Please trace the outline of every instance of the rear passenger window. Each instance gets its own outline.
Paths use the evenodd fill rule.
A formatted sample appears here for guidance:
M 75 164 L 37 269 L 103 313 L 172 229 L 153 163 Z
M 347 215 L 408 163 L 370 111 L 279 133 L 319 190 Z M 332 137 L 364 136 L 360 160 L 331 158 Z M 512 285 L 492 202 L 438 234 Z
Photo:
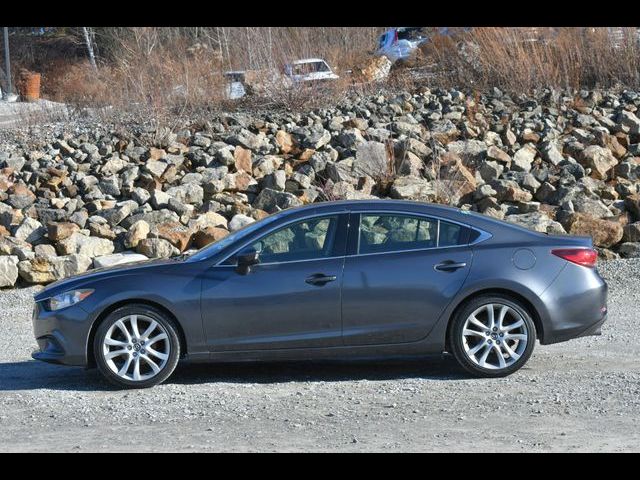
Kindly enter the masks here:
M 443 247 L 459 245 L 465 243 L 462 238 L 465 228 L 459 225 L 441 221 L 440 224 L 439 238 L 439 242 L 438 246 Z
M 432 248 L 437 246 L 437 220 L 403 215 L 385 215 L 363 214 L 360 221 L 359 242 L 358 253 L 373 253 L 415 249 Z
M 468 229 L 460 225 L 428 218 L 406 215 L 362 214 L 360 220 L 358 254 L 388 252 L 454 246 L 468 243 Z

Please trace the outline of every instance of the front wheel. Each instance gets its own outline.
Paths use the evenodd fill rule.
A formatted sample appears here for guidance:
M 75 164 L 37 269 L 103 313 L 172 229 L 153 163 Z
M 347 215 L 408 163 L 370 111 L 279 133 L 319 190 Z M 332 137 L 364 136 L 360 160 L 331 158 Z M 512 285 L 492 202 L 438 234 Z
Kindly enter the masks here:
M 93 347 L 96 363 L 100 372 L 111 382 L 118 386 L 126 388 L 144 388 L 156 385 L 167 379 L 176 368 L 180 355 L 180 344 L 176 326 L 163 312 L 146 305 L 128 305 L 114 310 L 99 326 L 95 336 Z
M 527 361 L 532 354 L 536 338 L 535 324 L 526 308 L 519 302 L 511 297 L 498 295 L 476 297 L 457 312 L 453 321 L 450 337 L 450 345 L 454 356 L 461 366 L 474 375 L 482 377 L 500 377 L 508 375 L 520 369 Z

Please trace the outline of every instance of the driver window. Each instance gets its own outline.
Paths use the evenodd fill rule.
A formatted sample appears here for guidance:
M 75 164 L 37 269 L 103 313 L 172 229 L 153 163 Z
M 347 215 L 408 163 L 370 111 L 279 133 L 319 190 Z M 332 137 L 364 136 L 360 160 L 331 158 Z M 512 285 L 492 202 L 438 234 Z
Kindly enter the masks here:
M 272 263 L 305 260 L 327 257 L 331 256 L 337 227 L 338 217 L 332 216 L 305 220 L 280 229 L 267 235 L 251 246 L 260 252 L 260 263 Z
M 437 247 L 437 230 L 438 220 L 404 215 L 391 215 L 361 214 L 358 253 L 362 254 L 429 248 Z

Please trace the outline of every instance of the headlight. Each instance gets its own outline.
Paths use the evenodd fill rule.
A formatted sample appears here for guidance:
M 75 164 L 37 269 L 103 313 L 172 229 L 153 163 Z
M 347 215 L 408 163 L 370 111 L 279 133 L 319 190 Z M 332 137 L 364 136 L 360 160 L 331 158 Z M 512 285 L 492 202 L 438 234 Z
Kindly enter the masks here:
M 80 290 L 75 290 L 66 292 L 52 297 L 48 299 L 47 304 L 48 310 L 53 311 L 59 310 L 73 305 L 82 301 L 95 291 L 92 289 L 82 289 Z

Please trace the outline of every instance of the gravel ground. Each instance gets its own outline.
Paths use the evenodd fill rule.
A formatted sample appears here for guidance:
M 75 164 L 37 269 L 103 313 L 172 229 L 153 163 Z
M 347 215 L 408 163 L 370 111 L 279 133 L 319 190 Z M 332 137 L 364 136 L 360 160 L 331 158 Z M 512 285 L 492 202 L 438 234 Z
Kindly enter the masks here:
M 142 391 L 116 391 L 94 371 L 49 365 L 30 360 L 30 353 L 35 347 L 30 320 L 34 288 L 0 292 L 0 451 L 316 451 L 640 451 L 640 338 L 636 311 L 640 298 L 640 261 L 620 260 L 602 264 L 600 269 L 610 285 L 609 318 L 600 337 L 590 337 L 550 346 L 538 346 L 526 367 L 508 378 L 493 380 L 471 379 L 449 358 L 378 362 L 217 365 L 181 365 L 165 385 Z

